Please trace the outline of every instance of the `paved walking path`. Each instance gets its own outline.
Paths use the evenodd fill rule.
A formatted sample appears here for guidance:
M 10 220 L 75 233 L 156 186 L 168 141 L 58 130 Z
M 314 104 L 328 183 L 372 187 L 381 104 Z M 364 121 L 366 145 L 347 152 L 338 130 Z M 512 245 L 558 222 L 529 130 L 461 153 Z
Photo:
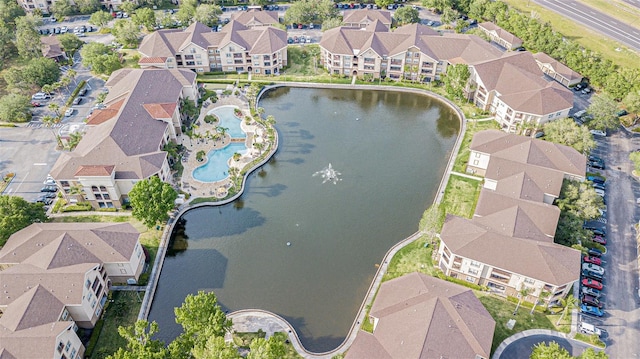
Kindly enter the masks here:
M 111 285 L 110 290 L 117 291 L 139 291 L 137 292 L 145 291 L 148 289 L 147 286 L 130 286 L 126 285 L 128 286 L 112 286 Z
M 451 174 L 454 175 L 478 181 L 483 181 L 484 179 L 485 178 L 470 175 L 458 172 L 452 171 L 451 170 Z

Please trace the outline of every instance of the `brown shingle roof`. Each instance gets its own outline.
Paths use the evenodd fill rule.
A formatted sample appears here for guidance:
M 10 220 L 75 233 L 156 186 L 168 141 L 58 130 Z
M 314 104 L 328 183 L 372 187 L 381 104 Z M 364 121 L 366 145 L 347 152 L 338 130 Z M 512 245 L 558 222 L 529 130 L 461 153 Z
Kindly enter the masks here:
M 473 64 L 474 72 L 488 91 L 495 90 L 499 98 L 513 109 L 517 111 L 541 116 L 573 108 L 573 92 L 552 81 L 548 81 L 534 59 L 530 52 L 516 52 L 506 54 L 500 58 Z
M 0 326 L 8 329 L 14 332 L 20 330 L 27 329 L 33 327 L 58 321 L 65 306 L 59 299 L 54 296 L 41 285 L 37 285 L 12 302 L 4 311 L 0 319 Z
M 252 27 L 255 26 L 262 26 L 277 25 L 279 22 L 278 12 L 274 11 L 264 11 L 253 9 L 248 11 L 238 12 L 231 15 L 231 19 L 232 19 L 246 26 Z
M 477 355 L 489 358 L 495 322 L 485 308 L 469 289 L 420 273 L 411 273 L 382 284 L 370 312 L 378 321 L 373 334 L 359 332 L 345 359 L 371 358 L 375 359 L 400 358 L 404 359 L 419 358 L 473 358 Z
M 69 321 L 58 321 L 14 332 L 5 327 L 0 326 L 0 359 L 42 358 L 44 353 L 50 353 L 54 352 L 57 345 L 57 336 L 68 330 L 73 330 L 73 323 Z
M 167 57 L 143 57 L 137 62 L 140 64 L 164 64 L 166 61 Z
M 581 80 L 583 76 L 562 63 L 554 59 L 545 53 L 540 52 L 533 55 L 533 56 L 540 66 L 547 66 L 551 68 L 555 72 L 561 75 L 566 78 L 571 82 L 574 80 Z
M 65 55 L 63 50 L 62 46 L 57 36 L 45 36 L 40 38 L 42 45 L 42 51 L 43 57 L 50 58 L 54 58 Z
M 95 165 L 91 166 L 80 166 L 74 176 L 110 176 L 113 172 L 115 166 L 111 165 Z
M 13 264 L 27 262 L 43 268 L 51 268 L 65 266 L 80 263 L 101 263 L 128 262 L 132 255 L 140 233 L 128 223 L 75 223 L 71 226 L 67 223 L 35 223 L 13 234 L 0 251 L 0 263 Z
M 516 162 L 542 167 L 544 167 L 580 177 L 584 177 L 586 170 L 586 157 L 570 147 L 546 141 L 524 136 L 520 136 L 513 134 L 508 134 L 498 130 L 487 130 L 476 133 L 471 141 L 470 150 L 488 154 L 491 156 L 490 163 L 495 158 L 500 158 Z
M 174 112 L 177 107 L 177 103 L 166 103 L 162 104 L 144 104 L 143 106 L 149 115 L 156 119 L 167 119 L 172 118 Z
M 488 31 L 495 31 L 499 38 L 500 38 L 511 44 L 521 44 L 522 40 L 516 36 L 505 30 L 495 24 L 491 22 L 484 22 L 479 24 L 478 23 L 478 27 L 486 29 Z
M 455 254 L 481 262 L 497 268 L 522 275 L 558 286 L 573 282 L 579 279 L 581 260 L 581 251 L 546 241 L 537 241 L 509 236 L 498 233 L 483 225 L 474 221 L 451 215 L 448 215 L 440 235 L 444 244 Z
M 348 10 L 344 12 L 343 23 L 348 24 L 354 23 L 361 24 L 371 23 L 377 20 L 388 26 L 390 26 L 392 22 L 391 17 L 391 12 L 384 10 L 362 9 L 355 10 Z

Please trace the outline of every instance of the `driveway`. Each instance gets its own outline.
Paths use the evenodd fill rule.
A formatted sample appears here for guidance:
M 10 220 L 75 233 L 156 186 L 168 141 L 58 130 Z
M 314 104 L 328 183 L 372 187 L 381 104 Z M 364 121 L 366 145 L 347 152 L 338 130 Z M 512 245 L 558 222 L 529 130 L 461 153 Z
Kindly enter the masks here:
M 590 346 L 582 342 L 571 339 L 545 334 L 537 334 L 523 337 L 514 341 L 505 348 L 499 358 L 494 355 L 493 359 L 529 359 L 534 346 L 539 343 L 543 343 L 557 342 L 560 346 L 564 348 L 573 356 L 579 356 L 584 350 Z
M 635 358 L 640 356 L 640 343 L 637 339 L 640 335 L 640 308 L 638 274 L 638 256 L 635 225 L 640 217 L 635 199 L 640 198 L 640 183 L 631 177 L 632 165 L 628 158 L 630 152 L 640 148 L 640 137 L 634 137 L 623 131 L 618 131 L 605 138 L 597 138 L 598 146 L 593 154 L 604 159 L 607 169 L 601 173 L 608 179 L 606 184 L 607 220 L 607 252 L 603 257 L 606 262 L 603 265 L 606 271 L 604 293 L 605 317 L 601 319 L 583 315 L 582 320 L 596 325 L 608 331 L 609 335 L 606 352 L 613 358 Z

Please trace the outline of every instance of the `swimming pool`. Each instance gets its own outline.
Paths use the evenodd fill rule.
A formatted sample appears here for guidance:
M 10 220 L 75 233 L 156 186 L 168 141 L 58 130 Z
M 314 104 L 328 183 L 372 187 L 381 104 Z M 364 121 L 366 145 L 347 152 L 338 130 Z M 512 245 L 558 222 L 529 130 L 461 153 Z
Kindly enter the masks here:
M 222 180 L 228 177 L 228 169 L 229 171 L 228 161 L 236 152 L 243 154 L 248 150 L 244 143 L 231 143 L 225 148 L 216 150 L 212 150 L 207 154 L 208 162 L 202 166 L 196 168 L 193 172 L 193 178 L 202 182 L 213 182 Z
M 234 115 L 234 110 L 238 107 L 232 106 L 221 106 L 210 111 L 207 113 L 215 115 L 219 118 L 220 122 L 217 127 L 227 128 L 226 133 L 232 138 L 246 138 L 246 134 L 241 128 L 241 120 Z

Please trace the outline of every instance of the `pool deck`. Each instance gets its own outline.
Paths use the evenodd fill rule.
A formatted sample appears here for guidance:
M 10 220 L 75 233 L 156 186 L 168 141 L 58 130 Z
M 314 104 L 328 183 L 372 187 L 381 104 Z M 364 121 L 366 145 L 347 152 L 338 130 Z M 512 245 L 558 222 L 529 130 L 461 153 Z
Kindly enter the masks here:
M 233 185 L 229 177 L 220 181 L 210 182 L 202 182 L 193 177 L 193 170 L 207 162 L 197 162 L 196 155 L 201 149 L 207 153 L 212 150 L 224 148 L 233 141 L 227 133 L 222 140 L 189 138 L 186 134 L 178 135 L 178 144 L 182 144 L 187 150 L 187 160 L 182 163 L 184 167 L 182 179 L 178 184 L 181 190 L 190 194 L 191 198 L 202 197 L 212 197 L 223 198 L 227 196 L 229 190 Z M 254 121 L 249 125 L 242 118 L 241 127 L 246 134 L 245 144 L 248 150 L 238 161 L 230 159 L 229 165 L 240 170 L 260 155 L 258 150 L 254 148 L 252 144 L 263 142 L 266 130 Z M 234 106 L 242 109 L 243 117 L 250 115 L 248 103 L 234 96 L 219 98 L 217 102 L 208 104 L 202 108 L 199 118 L 194 123 L 200 123 L 196 133 L 204 136 L 207 132 L 215 134 L 218 122 L 209 124 L 204 121 L 204 117 L 212 110 L 225 106 Z

